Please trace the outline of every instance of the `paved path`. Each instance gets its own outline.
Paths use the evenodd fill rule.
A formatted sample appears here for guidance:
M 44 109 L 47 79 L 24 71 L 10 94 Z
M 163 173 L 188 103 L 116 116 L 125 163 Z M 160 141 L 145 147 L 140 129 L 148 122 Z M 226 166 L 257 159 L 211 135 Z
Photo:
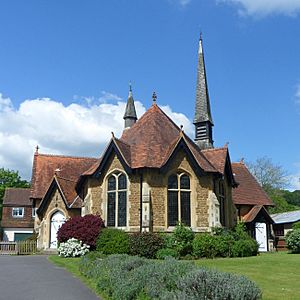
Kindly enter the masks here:
M 76 278 L 65 270 L 52 264 L 48 261 L 47 256 L 0 256 L 0 300 L 99 300 L 99 298 Z

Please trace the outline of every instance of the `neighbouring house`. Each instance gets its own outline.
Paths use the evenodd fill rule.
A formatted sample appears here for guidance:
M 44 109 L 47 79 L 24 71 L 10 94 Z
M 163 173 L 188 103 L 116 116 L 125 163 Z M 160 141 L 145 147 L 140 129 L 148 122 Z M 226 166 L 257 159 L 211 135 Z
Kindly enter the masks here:
M 228 147 L 214 148 L 213 135 L 213 124 L 208 91 L 202 42 L 202 37 L 199 42 L 195 115 L 194 119 L 195 133 L 194 141 L 188 137 L 182 126 L 178 127 L 157 104 L 157 98 L 154 92 L 152 106 L 138 119 L 136 113 L 132 90 L 130 89 L 124 116 L 124 129 L 120 138 L 113 136 L 99 159 L 42 154 L 36 148 L 33 161 L 32 184 L 30 195 L 32 206 L 36 213 L 34 229 L 38 236 L 38 249 L 57 248 L 57 231 L 66 219 L 76 215 L 98 214 L 105 220 L 105 226 L 119 228 L 130 232 L 143 231 L 172 231 L 178 222 L 182 222 L 196 232 L 209 232 L 215 227 L 222 226 L 230 228 L 236 224 L 238 217 L 243 217 L 251 230 L 253 224 L 266 224 L 267 228 L 272 221 L 268 217 L 267 207 L 272 204 L 265 194 L 262 202 L 262 190 L 258 188 L 256 181 L 248 187 L 249 173 L 246 177 L 240 174 L 240 168 L 236 169 L 237 164 L 231 164 Z M 246 215 L 254 209 L 259 211 L 250 214 L 255 216 L 247 219 Z M 250 195 L 244 196 L 251 191 Z
M 283 250 L 287 250 L 285 240 L 286 234 L 291 230 L 294 223 L 299 222 L 300 222 L 300 210 L 296 210 L 298 211 L 291 211 L 282 213 L 278 213 L 274 214 L 271 215 L 274 221 L 273 230 L 274 228 L 275 240 L 275 245 L 277 250 L 279 251 Z
M 30 188 L 6 188 L 3 200 L 3 204 L 2 217 L 1 225 L 3 229 L 3 241 L 16 241 L 23 240 L 27 238 L 32 235 L 34 226 L 34 221 L 35 211 L 32 207 L 30 199 Z
M 259 252 L 273 250 L 274 246 L 274 237 L 272 233 L 272 225 L 274 222 L 268 211 L 269 207 L 275 206 L 274 204 L 245 165 L 243 161 L 237 163 L 232 163 L 232 167 L 235 179 L 238 184 L 237 188 L 233 190 L 233 201 L 238 211 L 238 218 L 245 223 L 250 234 L 254 238 L 255 238 L 259 245 Z

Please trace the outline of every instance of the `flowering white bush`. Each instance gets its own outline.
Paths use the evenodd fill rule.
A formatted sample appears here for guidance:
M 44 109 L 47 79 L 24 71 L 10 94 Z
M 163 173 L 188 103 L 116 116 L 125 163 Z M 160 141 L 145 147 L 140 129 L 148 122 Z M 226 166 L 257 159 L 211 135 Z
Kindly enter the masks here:
M 66 257 L 75 257 L 82 256 L 89 252 L 89 250 L 90 246 L 82 243 L 83 242 L 74 238 L 72 238 L 67 241 L 68 242 L 61 243 L 58 249 L 59 256 Z

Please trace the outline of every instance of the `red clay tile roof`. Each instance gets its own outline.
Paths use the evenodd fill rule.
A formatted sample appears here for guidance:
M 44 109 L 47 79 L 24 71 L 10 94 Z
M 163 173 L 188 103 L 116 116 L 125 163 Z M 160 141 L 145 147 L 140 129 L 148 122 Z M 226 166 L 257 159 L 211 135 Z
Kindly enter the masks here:
M 266 219 L 267 218 L 270 223 L 274 223 L 273 219 L 271 217 L 267 211 L 264 207 L 263 205 L 255 205 L 247 214 L 242 217 L 242 218 L 245 223 L 249 223 L 255 220 L 255 219 L 261 211 L 262 215 L 263 213 Z
M 224 174 L 226 161 L 228 150 L 227 146 L 222 148 L 218 148 L 201 150 L 204 155 L 213 165 L 221 174 Z
M 75 189 L 76 183 L 78 181 L 71 180 L 57 176 L 56 177 L 57 183 L 58 183 L 61 190 L 64 196 L 68 206 L 74 208 L 81 208 L 82 204 L 82 200 L 77 194 Z
M 244 163 L 232 163 L 232 167 L 235 179 L 239 185 L 238 187 L 232 190 L 233 202 L 238 205 L 260 205 L 273 206 L 274 204 L 259 184 L 254 177 L 249 171 Z
M 30 200 L 30 188 L 6 188 L 3 200 L 3 205 L 10 205 L 27 206 L 31 206 L 32 204 Z
M 162 167 L 176 146 L 180 139 L 181 129 L 154 103 L 143 116 L 130 128 L 124 130 L 120 140 L 115 139 L 119 148 L 127 161 L 130 161 L 131 168 L 140 168 L 145 167 L 154 168 L 158 168 Z M 196 145 L 183 133 L 182 135 L 196 160 L 201 168 L 205 171 L 210 172 L 218 172 L 204 156 Z
M 56 170 L 61 170 L 56 173 L 60 175 L 58 176 L 73 181 L 77 181 L 80 175 L 88 169 L 99 160 L 93 158 L 89 158 L 77 157 L 54 155 L 50 155 L 35 153 L 34 158 L 33 168 L 32 175 L 32 185 L 30 197 L 39 199 L 43 198 L 52 180 Z

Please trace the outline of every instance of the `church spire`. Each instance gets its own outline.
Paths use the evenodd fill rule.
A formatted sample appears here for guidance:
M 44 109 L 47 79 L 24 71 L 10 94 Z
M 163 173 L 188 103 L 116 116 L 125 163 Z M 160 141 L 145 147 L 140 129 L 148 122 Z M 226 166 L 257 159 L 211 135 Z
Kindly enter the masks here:
M 129 85 L 129 93 L 126 107 L 125 112 L 123 119 L 125 120 L 125 129 L 128 128 L 129 128 L 136 122 L 137 118 L 132 92 L 131 82 Z
M 202 32 L 200 35 L 198 55 L 197 81 L 196 92 L 196 100 L 194 121 L 193 122 L 195 126 L 195 143 L 202 149 L 213 148 L 212 131 L 213 123 L 211 113 L 207 82 L 205 66 L 204 55 L 202 41 Z

